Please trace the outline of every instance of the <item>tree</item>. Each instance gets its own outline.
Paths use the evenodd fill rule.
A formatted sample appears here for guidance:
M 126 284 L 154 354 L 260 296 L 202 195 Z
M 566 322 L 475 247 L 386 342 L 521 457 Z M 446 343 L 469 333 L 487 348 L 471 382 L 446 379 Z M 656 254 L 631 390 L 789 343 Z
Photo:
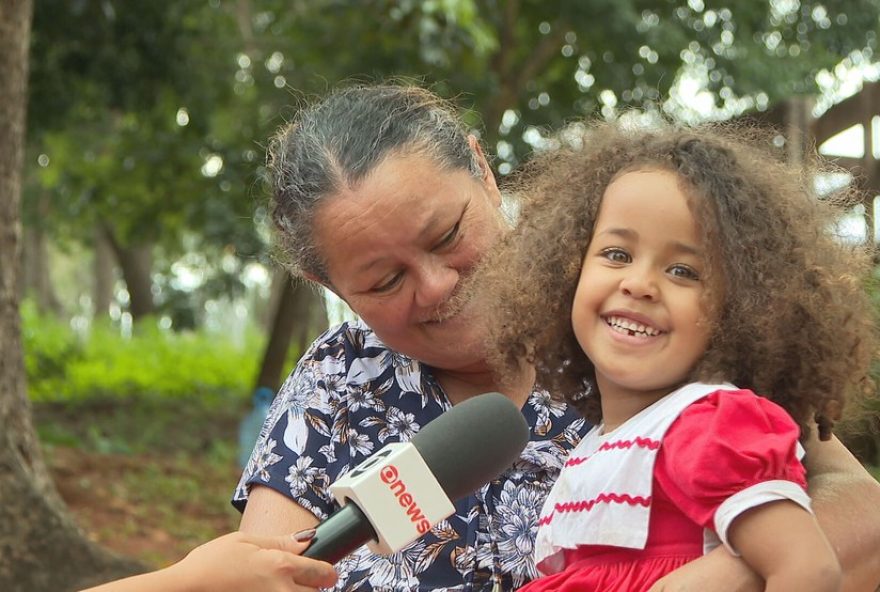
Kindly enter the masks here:
M 297 91 L 293 103 L 334 86 L 339 80 L 408 77 L 430 84 L 437 92 L 473 108 L 467 121 L 482 133 L 500 173 L 510 172 L 534 149 L 543 147 L 544 130 L 582 116 L 611 115 L 632 106 L 657 111 L 682 108 L 666 97 L 685 77 L 717 107 L 727 106 L 732 112 L 767 107 L 788 96 L 815 93 L 817 74 L 852 56 L 868 56 L 876 47 L 876 31 L 880 6 L 879 0 L 842 0 L 831 6 L 816 0 L 791 1 L 743 0 L 734 4 L 702 0 L 465 0 L 434 2 L 316 0 L 308 3 L 260 3 L 262 10 L 256 14 L 248 0 L 237 0 L 242 54 L 247 56 L 247 100 L 261 103 L 250 112 L 286 112 L 277 95 L 262 89 L 285 84 Z M 284 357 L 272 345 L 287 343 L 282 339 L 271 340 L 263 365 Z M 284 290 L 279 310 L 292 307 L 293 290 Z M 272 334 L 284 332 L 280 323 Z
M 38 441 L 30 420 L 30 407 L 26 394 L 18 306 L 19 271 L 17 261 L 21 246 L 20 201 L 25 133 L 29 35 L 32 10 L 31 0 L 4 0 L 0 5 L 0 145 L 5 147 L 0 153 L 0 250 L 4 255 L 0 260 L 0 524 L 0 588 L 12 592 L 22 591 L 35 592 L 77 589 L 86 583 L 133 573 L 139 566 L 100 549 L 84 537 L 65 510 L 43 463 Z

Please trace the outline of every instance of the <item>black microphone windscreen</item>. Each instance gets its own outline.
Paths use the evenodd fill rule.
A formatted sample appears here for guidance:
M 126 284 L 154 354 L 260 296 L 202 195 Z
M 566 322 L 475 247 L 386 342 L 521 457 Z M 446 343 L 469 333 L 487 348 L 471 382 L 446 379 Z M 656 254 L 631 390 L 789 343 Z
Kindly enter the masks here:
M 494 392 L 474 396 L 456 405 L 441 415 L 442 421 L 435 420 L 427 424 L 412 438 L 412 442 L 450 500 L 456 500 L 470 494 L 512 465 L 529 441 L 529 428 L 520 410 L 504 395 Z

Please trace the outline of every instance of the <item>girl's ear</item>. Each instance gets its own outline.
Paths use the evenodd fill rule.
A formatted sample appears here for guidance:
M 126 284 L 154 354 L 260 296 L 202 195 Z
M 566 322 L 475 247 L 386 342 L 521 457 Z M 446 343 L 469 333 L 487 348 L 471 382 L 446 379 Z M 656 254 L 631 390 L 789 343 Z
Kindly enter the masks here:
M 489 193 L 492 201 L 496 207 L 500 207 L 502 201 L 500 192 L 493 172 L 483 152 L 480 144 L 476 137 L 472 134 L 468 136 L 468 143 L 476 155 L 481 172 L 481 180 Z

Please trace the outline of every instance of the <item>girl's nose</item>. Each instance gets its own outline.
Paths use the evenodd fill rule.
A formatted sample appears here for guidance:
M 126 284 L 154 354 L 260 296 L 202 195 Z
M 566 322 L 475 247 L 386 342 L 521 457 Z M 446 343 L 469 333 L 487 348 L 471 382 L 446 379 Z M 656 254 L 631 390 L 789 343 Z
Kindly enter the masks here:
M 658 293 L 657 283 L 649 272 L 632 269 L 620 283 L 620 289 L 626 295 L 638 299 L 656 300 Z

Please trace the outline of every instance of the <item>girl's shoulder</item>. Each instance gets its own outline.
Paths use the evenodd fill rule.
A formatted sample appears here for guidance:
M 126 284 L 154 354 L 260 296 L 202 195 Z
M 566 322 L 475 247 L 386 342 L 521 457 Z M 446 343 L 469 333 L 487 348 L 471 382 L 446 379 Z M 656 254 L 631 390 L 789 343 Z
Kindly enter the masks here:
M 746 483 L 782 478 L 805 484 L 805 479 L 800 461 L 799 427 L 783 408 L 773 402 L 746 389 L 738 389 L 714 392 L 688 406 L 670 426 L 661 444 L 658 459 L 658 470 L 674 474 L 674 480 L 687 489 L 715 490 L 718 494 L 732 486 L 739 488 Z
M 684 409 L 677 420 L 670 427 L 670 432 L 683 431 L 699 431 L 707 434 L 719 432 L 746 435 L 756 430 L 766 433 L 789 433 L 798 430 L 797 424 L 784 408 L 767 398 L 759 395 L 748 389 L 717 390 L 694 402 Z

